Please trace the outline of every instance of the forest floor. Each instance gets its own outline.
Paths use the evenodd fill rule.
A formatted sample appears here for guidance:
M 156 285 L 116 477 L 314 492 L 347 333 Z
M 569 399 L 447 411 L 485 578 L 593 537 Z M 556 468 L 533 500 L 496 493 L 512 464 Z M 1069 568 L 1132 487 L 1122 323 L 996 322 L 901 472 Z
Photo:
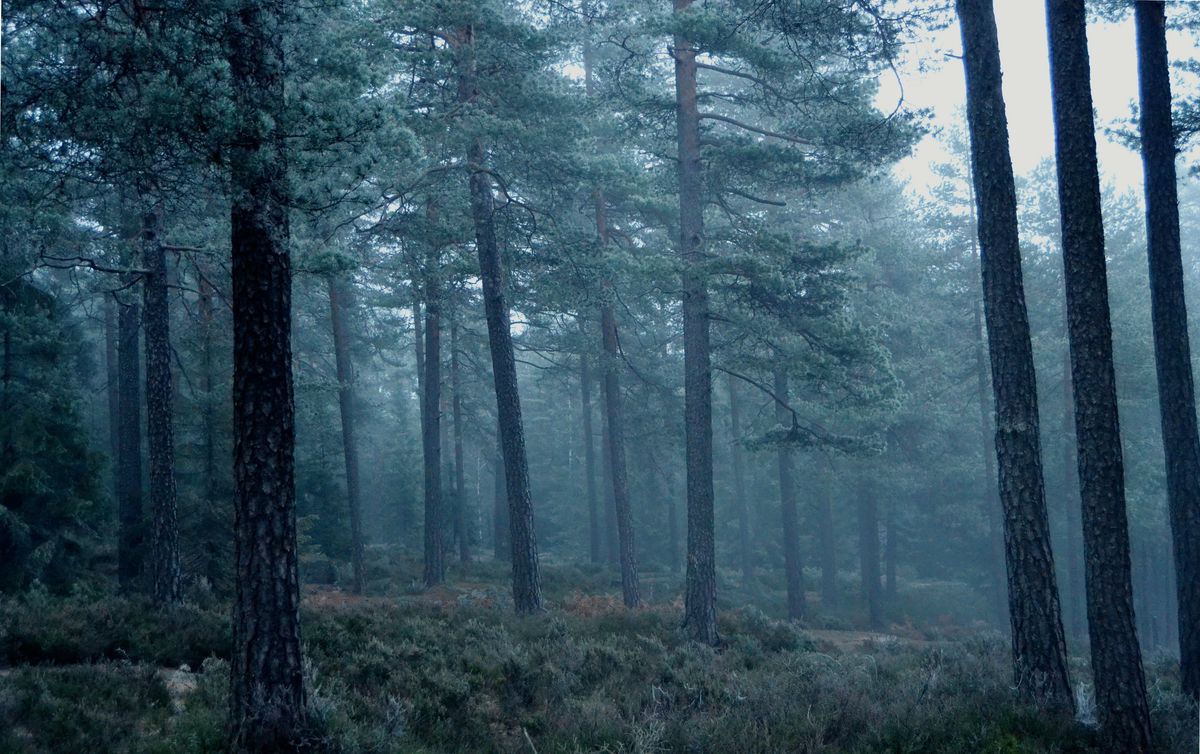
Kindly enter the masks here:
M 955 623 L 974 609 L 943 602 L 926 615 L 904 615 L 883 631 L 866 631 L 855 625 L 855 607 L 815 614 L 805 628 L 770 617 L 779 604 L 772 584 L 722 591 L 745 599 L 722 607 L 720 649 L 694 646 L 678 630 L 681 606 L 669 588 L 673 574 L 647 574 L 648 591 L 663 597 L 634 612 L 622 608 L 612 575 L 597 569 L 546 565 L 547 611 L 530 619 L 513 616 L 503 568 L 485 563 L 452 572 L 448 586 L 419 590 L 409 562 L 373 581 L 370 596 L 358 596 L 327 586 L 305 586 L 302 615 L 311 706 L 321 738 L 314 751 L 369 752 L 636 752 L 1019 753 L 1096 751 L 1095 731 L 1078 721 L 1051 718 L 1017 700 L 1010 687 L 1006 641 L 972 622 Z M 224 606 L 210 594 L 169 613 L 157 613 L 142 602 L 98 594 L 57 597 L 38 592 L 0 601 L 0 752 L 222 752 L 230 623 Z M 1171 754 L 1196 752 L 1195 708 L 1178 694 L 1173 664 L 1152 658 L 1148 665 L 1159 750 Z M 1085 663 L 1073 666 L 1085 719 L 1089 716 Z M 743 603 L 754 597 L 768 612 Z

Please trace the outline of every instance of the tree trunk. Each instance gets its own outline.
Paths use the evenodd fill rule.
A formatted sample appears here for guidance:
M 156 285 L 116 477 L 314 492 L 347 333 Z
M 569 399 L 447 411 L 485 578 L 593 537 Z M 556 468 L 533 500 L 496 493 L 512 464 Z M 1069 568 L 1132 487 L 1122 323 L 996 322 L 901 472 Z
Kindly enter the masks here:
M 1169 506 L 1178 584 L 1181 672 L 1183 690 L 1194 698 L 1200 698 L 1200 450 L 1184 291 L 1175 160 L 1176 148 L 1171 119 L 1171 98 L 1164 4 L 1141 1 L 1134 4 L 1137 38 L 1140 102 L 1141 151 L 1143 160 L 1150 283 L 1161 422 L 1165 455 Z
M 215 400 L 214 392 L 215 380 L 213 336 L 214 330 L 213 288 L 202 273 L 198 282 L 199 296 L 198 306 L 201 323 L 201 376 L 204 398 L 202 408 L 204 500 L 209 514 L 215 520 L 221 520 L 223 515 L 218 498 L 216 460 L 217 428 L 214 414 Z M 220 542 L 224 539 L 219 532 L 208 537 L 204 545 L 206 560 L 204 571 L 209 584 L 215 586 L 219 584 L 225 564 Z
M 977 209 L 983 292 L 996 420 L 995 440 L 1000 502 L 1003 509 L 1014 681 L 1025 696 L 1069 712 L 1073 707 L 1042 475 L 1036 381 L 1023 285 L 1017 223 L 1015 185 L 1012 172 L 995 21 L 992 0 L 957 0 L 956 6 L 961 26 L 967 88 L 967 109 L 972 158 L 972 173 Z
M 364 547 L 361 516 L 361 490 L 357 435 L 357 397 L 355 387 L 355 374 L 350 349 L 350 338 L 347 318 L 352 307 L 352 290 L 331 275 L 327 281 L 334 349 L 336 375 L 339 386 L 339 405 L 342 433 L 351 537 L 351 558 L 353 578 L 352 593 L 361 594 L 364 588 Z
M 143 263 L 148 270 L 143 282 L 144 312 L 143 316 L 146 382 L 147 439 L 149 463 L 149 494 L 153 520 L 151 543 L 151 592 L 154 603 L 161 606 L 177 604 L 182 597 L 179 549 L 173 420 L 173 396 L 167 271 L 165 251 L 158 238 L 159 218 L 153 210 L 144 216 L 141 241 Z
M 588 526 L 590 563 L 595 564 L 603 563 L 602 546 L 602 534 L 595 476 L 595 455 L 593 425 L 593 415 L 591 403 L 592 382 L 588 355 L 584 352 L 580 357 L 580 378 L 585 467 L 585 480 L 588 508 Z
M 471 212 L 474 226 L 492 362 L 500 435 L 502 444 L 509 504 L 509 518 L 512 554 L 513 591 L 516 610 L 520 615 L 541 610 L 542 601 L 537 548 L 516 365 L 511 332 L 510 314 L 504 291 L 505 281 L 503 262 L 495 232 L 493 187 L 486 166 L 486 154 L 481 141 L 475 138 L 469 146 L 466 160 L 470 173 Z M 460 102 L 471 102 L 476 96 L 473 28 L 467 27 L 460 30 L 456 43 L 461 54 L 458 93 Z
M 468 516 L 468 499 L 465 482 L 465 467 L 462 420 L 462 390 L 458 346 L 458 324 L 452 317 L 451 324 L 451 377 L 455 491 L 455 528 L 457 536 L 460 562 L 465 564 L 471 561 L 470 542 L 470 533 L 467 526 Z
M 860 580 L 862 596 L 867 605 L 869 626 L 873 629 L 882 629 L 884 624 L 882 597 L 879 532 L 877 502 L 874 490 L 868 480 L 868 471 L 865 467 L 860 470 L 857 506 L 859 529 Z
M 436 252 L 430 252 L 424 271 L 425 336 L 424 363 L 425 368 L 422 419 L 422 437 L 424 480 L 424 581 L 427 588 L 443 583 L 445 576 L 445 562 L 442 502 L 441 376 L 440 315 L 441 305 L 437 266 Z
M 1099 719 L 1109 748 L 1128 753 L 1150 751 L 1151 732 L 1144 677 L 1132 603 L 1129 543 L 1105 262 L 1104 241 L 1086 33 L 1085 0 L 1049 0 L 1047 10 L 1059 196 L 1081 497 L 1083 502 L 1083 532 L 1091 657 Z
M 1066 613 L 1070 635 L 1074 640 L 1082 637 L 1086 629 L 1085 618 L 1082 552 L 1082 520 L 1075 473 L 1074 432 L 1069 348 L 1064 348 L 1062 355 L 1062 376 L 1061 381 L 1063 408 L 1060 431 L 1060 463 L 1062 482 L 1061 495 L 1065 511 L 1067 559 Z M 1064 311 L 1064 327 L 1066 322 Z
M 804 618 L 806 607 L 799 539 L 799 526 L 794 481 L 793 453 L 791 448 L 784 443 L 777 448 L 777 457 L 779 492 L 782 517 L 782 545 L 787 593 L 788 614 L 789 620 L 800 620 Z M 786 427 L 791 427 L 793 419 L 788 404 L 789 399 L 789 381 L 785 368 L 777 365 L 774 372 L 775 409 L 776 421 Z M 782 360 L 782 355 L 776 355 L 777 363 Z
M 719 644 L 716 619 L 716 592 L 712 452 L 709 294 L 704 270 L 703 182 L 697 96 L 697 50 L 689 39 L 677 34 L 674 40 L 674 55 L 678 153 L 679 157 L 680 253 L 683 270 L 682 277 L 685 389 L 685 422 L 687 514 L 687 561 L 684 626 L 691 640 L 711 645 Z M 675 13 L 680 14 L 691 5 L 692 0 L 674 0 Z
M 307 716 L 300 634 L 294 474 L 294 402 L 290 341 L 291 273 L 289 256 L 288 189 L 285 147 L 276 116 L 284 106 L 284 71 L 281 9 L 275 3 L 245 1 L 228 15 L 229 65 L 239 132 L 230 149 L 232 200 L 231 212 L 233 353 L 236 591 L 233 614 L 230 711 L 231 750 L 243 752 L 296 751 Z
M 829 462 L 826 456 L 823 462 L 823 478 L 818 501 L 819 533 L 822 581 L 822 606 L 827 609 L 839 603 L 837 579 L 837 548 L 833 514 L 833 507 L 828 480 L 828 470 Z
M 743 586 L 750 584 L 753 579 L 753 554 L 751 549 L 750 536 L 749 511 L 745 487 L 744 461 L 741 451 L 741 427 L 740 404 L 735 377 L 729 376 L 728 383 L 731 436 L 731 456 L 734 479 L 735 504 L 738 517 L 738 548 Z
M 119 303 L 118 326 L 118 406 L 119 444 L 117 460 L 119 528 L 118 537 L 118 576 L 121 591 L 127 593 L 137 590 L 142 571 L 144 529 L 142 519 L 141 392 L 139 354 L 140 305 L 131 295 Z M 128 275 L 122 275 L 127 285 L 132 282 Z
M 106 376 L 107 381 L 106 390 L 108 405 L 109 435 L 109 451 L 113 486 L 114 498 L 120 500 L 121 488 L 118 461 L 120 456 L 119 391 L 119 376 L 118 345 L 120 337 L 117 321 L 120 306 L 116 296 L 105 295 L 104 300 L 105 354 Z

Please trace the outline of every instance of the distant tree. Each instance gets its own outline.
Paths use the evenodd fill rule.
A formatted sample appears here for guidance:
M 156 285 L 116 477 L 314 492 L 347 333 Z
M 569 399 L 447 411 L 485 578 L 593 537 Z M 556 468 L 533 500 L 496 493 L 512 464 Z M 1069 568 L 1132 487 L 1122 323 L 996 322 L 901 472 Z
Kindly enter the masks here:
M 357 394 L 355 384 L 355 372 L 351 356 L 350 329 L 348 320 L 353 306 L 353 290 L 347 282 L 331 274 L 327 282 L 338 391 L 351 537 L 352 591 L 360 595 L 364 589 L 364 550 L 361 507 L 362 501 L 358 436 Z
M 1144 752 L 1151 750 L 1151 729 L 1145 682 L 1134 617 L 1124 471 L 1112 350 L 1112 333 L 1108 295 L 1104 236 L 1091 89 L 1084 0 L 1047 0 L 1047 14 L 1063 256 L 1083 521 L 1089 634 L 1099 720 L 1113 751 Z

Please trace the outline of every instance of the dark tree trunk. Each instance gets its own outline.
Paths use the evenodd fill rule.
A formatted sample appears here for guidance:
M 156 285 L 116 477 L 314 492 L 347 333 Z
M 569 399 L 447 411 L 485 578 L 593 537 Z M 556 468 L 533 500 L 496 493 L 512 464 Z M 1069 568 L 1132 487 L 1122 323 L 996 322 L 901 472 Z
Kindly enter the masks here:
M 285 148 L 275 115 L 283 109 L 284 71 L 281 9 L 275 3 L 242 1 L 228 16 L 229 66 L 239 133 L 230 149 L 231 189 L 232 302 L 234 339 L 233 368 L 236 586 L 231 663 L 230 732 L 233 751 L 275 752 L 296 750 L 307 719 L 300 632 L 294 473 L 294 403 L 290 341 L 291 280 L 288 215 L 285 204 L 288 190 Z
M 789 619 L 800 620 L 804 618 L 806 609 L 799 535 L 799 526 L 794 479 L 793 449 L 782 443 L 777 450 L 778 483 L 782 518 L 781 532 Z M 789 400 L 789 380 L 784 367 L 776 366 L 774 373 L 775 411 L 776 421 L 786 427 L 792 426 L 792 414 L 787 404 Z M 782 360 L 782 356 L 777 356 L 777 362 Z
M 716 619 L 716 592 L 712 452 L 709 294 L 704 272 L 703 182 L 697 96 L 696 48 L 689 39 L 675 35 L 674 52 L 680 218 L 680 255 L 682 263 L 682 294 L 685 385 L 685 423 L 687 514 L 687 560 L 684 625 L 690 639 L 715 646 L 719 641 Z M 692 0 L 674 0 L 674 10 L 678 13 L 691 6 Z
M 508 496 L 514 602 L 519 615 L 541 610 L 542 602 L 538 558 L 522 416 L 514 351 L 511 336 L 510 314 L 505 295 L 505 276 L 502 257 L 495 233 L 493 187 L 486 166 L 486 155 L 482 142 L 476 138 L 469 146 L 466 160 L 470 173 L 471 212 L 474 226 L 491 356 Z M 458 93 L 461 102 L 471 102 L 476 96 L 473 28 L 467 27 L 460 31 L 457 43 L 461 54 Z
M 1108 745 L 1113 751 L 1142 752 L 1150 750 L 1151 732 L 1144 677 L 1132 603 L 1129 544 L 1106 272 L 1101 204 L 1086 33 L 1085 0 L 1050 0 L 1047 5 L 1051 76 L 1064 267 L 1083 524 L 1090 646 L 1098 715 Z
M 204 397 L 202 408 L 203 458 L 204 498 L 208 512 L 216 521 L 223 518 L 218 499 L 216 461 L 217 429 L 214 413 L 216 402 L 214 394 L 215 380 L 213 335 L 214 329 L 213 290 L 206 277 L 201 273 L 199 283 L 199 299 L 198 303 L 201 325 L 201 381 Z M 222 556 L 220 542 L 224 539 L 219 533 L 215 536 L 209 536 L 204 546 L 206 561 L 204 568 L 205 575 L 211 585 L 218 585 L 224 572 L 226 558 Z
M 126 593 L 137 591 L 142 569 L 144 532 L 142 513 L 141 394 L 139 352 L 140 306 L 131 295 L 119 303 L 118 326 L 118 409 L 119 443 L 117 460 L 119 528 L 118 537 L 118 576 L 121 590 Z M 122 276 L 130 283 L 128 276 Z
M 110 457 L 114 497 L 119 501 L 121 492 L 118 460 L 120 456 L 119 393 L 119 376 L 118 345 L 120 337 L 117 321 L 119 304 L 115 296 L 104 295 L 105 329 L 106 391 L 108 406 Z
M 1086 629 L 1085 618 L 1082 552 L 1082 524 L 1077 485 L 1074 440 L 1075 436 L 1073 419 L 1070 362 L 1069 349 L 1064 348 L 1062 355 L 1062 373 L 1061 382 L 1063 407 L 1060 430 L 1061 495 L 1065 513 L 1066 533 L 1067 585 L 1065 610 L 1069 634 L 1074 640 L 1082 637 Z
M 603 388 L 608 468 L 613 494 L 613 502 L 617 523 L 623 601 L 626 607 L 637 607 L 640 603 L 638 571 L 632 515 L 628 484 L 624 439 L 624 411 L 619 372 L 618 336 L 611 281 L 605 280 L 602 285 L 601 326 L 603 353 Z M 601 249 L 608 243 L 607 215 L 604 194 L 599 188 L 595 193 L 595 221 Z
M 833 506 L 828 481 L 823 481 L 818 500 L 819 534 L 822 580 L 822 606 L 826 608 L 835 606 L 839 601 L 837 578 L 837 549 L 833 515 Z M 828 474 L 829 460 L 823 462 Z
M 1171 118 L 1171 97 L 1164 3 L 1140 2 L 1135 4 L 1140 100 L 1141 153 L 1143 157 L 1149 266 L 1157 373 L 1171 525 L 1178 582 L 1181 671 L 1183 690 L 1194 698 L 1200 698 L 1200 443 L 1198 439 L 1194 388 L 1184 293 L 1175 159 L 1176 149 Z
M 350 289 L 334 277 L 327 280 L 334 349 L 336 375 L 339 386 L 339 406 L 341 422 L 351 538 L 351 558 L 353 578 L 352 590 L 356 594 L 362 594 L 364 587 L 364 547 L 361 514 L 361 488 L 357 436 L 357 397 L 355 387 L 355 373 L 351 356 L 350 337 L 347 319 L 353 306 Z
M 860 481 L 858 486 L 857 507 L 859 531 L 860 580 L 862 596 L 867 606 L 869 626 L 873 629 L 882 629 L 884 624 L 881 575 L 879 528 L 877 502 L 874 489 L 867 480 L 868 471 L 864 467 L 860 472 Z
M 459 558 L 461 563 L 471 562 L 470 541 L 470 533 L 468 529 L 468 499 L 465 483 L 465 468 L 462 417 L 462 390 L 458 344 L 458 324 L 452 317 L 451 326 L 451 376 L 454 472 L 455 482 L 455 528 L 458 541 Z
M 424 482 L 424 582 L 428 588 L 442 583 L 445 577 L 445 561 L 442 506 L 441 409 L 440 289 L 437 279 L 437 254 L 431 252 L 424 271 L 425 336 L 424 363 L 425 368 L 422 419 L 422 435 Z
M 731 456 L 734 479 L 735 505 L 738 517 L 738 549 L 743 585 L 749 585 L 753 579 L 753 554 L 751 550 L 749 512 L 745 487 L 745 474 L 741 443 L 742 436 L 741 429 L 740 402 L 735 377 L 729 376 L 728 382 L 731 442 Z
M 1000 499 L 1003 508 L 1010 619 L 1015 684 L 1026 696 L 1068 711 L 1073 708 L 1052 552 L 1041 460 L 1036 382 L 1023 285 L 1017 223 L 1015 185 L 1012 172 L 995 21 L 992 0 L 956 0 L 961 25 L 967 86 L 967 107 L 972 157 L 972 176 L 976 198 L 985 313 L 996 418 L 995 439 Z
M 146 366 L 146 402 L 149 469 L 149 495 L 153 519 L 151 543 L 151 592 L 154 602 L 159 606 L 176 604 L 182 598 L 179 547 L 173 423 L 173 396 L 167 272 L 165 251 L 158 238 L 159 220 L 157 213 L 149 212 L 144 217 L 141 242 L 143 263 L 148 271 L 143 280 L 143 319 Z
M 591 404 L 592 381 L 588 355 L 584 352 L 580 357 L 580 377 L 585 466 L 585 480 L 588 508 L 588 526 L 590 563 L 597 564 L 603 562 L 599 501 L 597 495 L 595 473 L 595 455 L 593 425 L 593 414 Z

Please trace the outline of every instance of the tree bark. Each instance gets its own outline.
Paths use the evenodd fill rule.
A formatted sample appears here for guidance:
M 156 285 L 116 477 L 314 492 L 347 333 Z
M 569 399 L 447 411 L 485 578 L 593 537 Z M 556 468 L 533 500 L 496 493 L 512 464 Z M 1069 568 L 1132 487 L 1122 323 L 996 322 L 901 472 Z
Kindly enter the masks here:
M 167 271 L 165 251 L 159 240 L 159 216 L 152 211 L 144 215 L 141 240 L 142 258 L 148 272 L 143 281 L 143 316 L 146 381 L 146 402 L 150 505 L 153 513 L 153 527 L 151 541 L 151 596 L 157 606 L 178 604 L 182 597 L 179 546 L 173 422 L 173 396 Z
M 1184 692 L 1200 699 L 1200 452 L 1182 267 L 1176 168 L 1176 147 L 1172 124 L 1170 80 L 1166 36 L 1165 7 L 1163 3 L 1141 2 L 1134 4 L 1137 35 L 1141 135 L 1152 312 L 1162 433 L 1165 455 L 1169 507 L 1178 585 L 1181 673 Z
M 424 271 L 425 338 L 424 355 L 424 384 L 422 418 L 422 434 L 424 485 L 424 581 L 427 588 L 444 582 L 445 577 L 445 562 L 442 503 L 441 416 L 441 380 L 440 315 L 441 307 L 436 252 L 429 252 Z
M 734 487 L 735 505 L 738 517 L 738 548 L 743 586 L 750 584 L 753 579 L 753 554 L 751 548 L 749 514 L 745 485 L 744 461 L 741 451 L 741 427 L 740 402 L 735 378 L 729 375 L 728 382 L 731 442 L 731 456 L 734 479 Z
M 486 166 L 486 155 L 482 142 L 477 138 L 470 143 L 466 159 L 470 174 L 471 213 L 474 226 L 493 371 L 498 417 L 508 496 L 514 603 L 518 614 L 529 614 L 541 609 L 542 601 L 537 548 L 516 365 L 511 332 L 510 314 L 505 294 L 505 276 L 502 258 L 495 234 L 493 187 Z M 474 31 L 470 26 L 460 30 L 456 43 L 461 54 L 458 92 L 460 103 L 473 101 L 477 93 L 474 54 Z
M 458 545 L 460 563 L 471 562 L 470 533 L 467 526 L 468 516 L 468 499 L 465 482 L 465 468 L 462 413 L 462 390 L 458 344 L 458 323 L 451 317 L 451 375 L 453 442 L 454 448 L 455 506 L 455 527 Z
M 875 492 L 868 480 L 868 472 L 864 467 L 860 472 L 857 498 L 857 508 L 859 528 L 860 581 L 863 598 L 867 606 L 869 626 L 873 629 L 882 629 L 884 624 L 881 575 L 879 528 L 877 504 Z
M 142 571 L 144 532 L 142 513 L 141 394 L 139 354 L 140 305 L 131 295 L 119 302 L 118 325 L 118 407 L 119 443 L 117 459 L 119 529 L 118 534 L 118 578 L 121 591 L 127 593 L 137 590 Z M 129 275 L 121 275 L 125 284 L 132 286 L 133 280 Z
M 285 202 L 289 193 L 285 148 L 277 117 L 283 108 L 284 88 L 282 10 L 276 3 L 244 1 L 229 11 L 227 30 L 230 72 L 239 134 L 230 149 L 232 199 L 231 226 L 234 351 L 233 366 L 236 585 L 231 663 L 230 727 L 231 750 L 243 752 L 296 751 L 307 718 L 300 633 L 294 473 L 294 402 L 290 341 L 291 273 L 289 255 L 290 232 Z
M 591 403 L 592 382 L 588 355 L 584 352 L 580 356 L 580 380 L 585 466 L 585 481 L 588 509 L 589 555 L 591 564 L 599 564 L 603 562 L 599 501 L 597 495 L 595 473 L 595 455 L 593 425 L 593 415 Z
M 1003 509 L 1010 620 L 1015 685 L 1027 697 L 1070 712 L 1074 705 L 1067 671 L 1066 652 L 1052 552 L 1041 460 L 1036 381 L 1023 285 L 1017 222 L 1015 184 L 1012 171 L 996 28 L 992 0 L 957 0 L 956 7 L 962 30 L 973 179 L 977 209 L 984 305 L 996 416 L 995 437 L 1000 502 Z
M 680 219 L 680 255 L 682 263 L 682 302 L 684 339 L 686 482 L 687 502 L 687 559 L 684 626 L 691 640 L 710 645 L 719 644 L 716 619 L 716 598 L 712 450 L 709 296 L 704 268 L 703 181 L 697 97 L 696 48 L 689 39 L 677 34 L 674 41 L 675 94 L 676 98 Z M 693 0 L 674 0 L 674 12 L 679 15 L 688 9 Z
M 1085 0 L 1048 0 L 1047 9 L 1056 155 L 1078 455 L 1078 467 L 1082 504 L 1089 633 L 1098 715 L 1108 746 L 1117 752 L 1142 752 L 1151 750 L 1151 732 L 1144 677 L 1133 611 L 1128 530 L 1108 296 L 1100 192 L 1086 33 Z
M 789 620 L 802 620 L 806 611 L 805 597 L 799 539 L 799 525 L 794 480 L 793 450 L 785 444 L 781 444 L 777 450 L 778 483 L 782 518 L 782 545 L 787 593 L 788 614 Z M 792 416 L 787 404 L 789 400 L 789 381 L 785 368 L 777 365 L 774 372 L 775 412 L 777 421 L 787 428 L 792 425 Z M 782 360 L 782 355 L 776 355 L 777 364 Z
M 1062 355 L 1062 374 L 1061 383 L 1063 407 L 1060 430 L 1060 442 L 1061 494 L 1065 511 L 1067 559 L 1067 583 L 1065 612 L 1071 638 L 1076 639 L 1083 636 L 1086 629 L 1085 618 L 1082 552 L 1082 522 L 1075 467 L 1074 431 L 1069 348 L 1064 348 Z M 1066 319 L 1064 310 L 1064 328 Z
M 361 515 L 361 492 L 360 469 L 357 438 L 357 396 L 355 386 L 355 372 L 352 361 L 349 328 L 346 320 L 352 307 L 352 291 L 339 280 L 331 276 L 327 281 L 334 349 L 336 375 L 339 386 L 339 401 L 351 536 L 352 592 L 360 595 L 364 589 L 364 546 Z

